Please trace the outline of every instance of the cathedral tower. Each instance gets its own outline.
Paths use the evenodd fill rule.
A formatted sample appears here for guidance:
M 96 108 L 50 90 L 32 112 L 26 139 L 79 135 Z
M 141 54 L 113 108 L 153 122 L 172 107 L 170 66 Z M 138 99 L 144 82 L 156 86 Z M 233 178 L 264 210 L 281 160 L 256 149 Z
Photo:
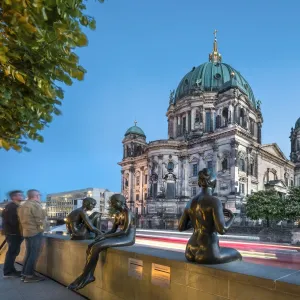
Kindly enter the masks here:
M 300 118 L 296 121 L 295 126 L 295 128 L 292 128 L 291 131 L 290 139 L 291 141 L 291 152 L 290 157 L 291 161 L 295 164 L 295 184 L 296 186 L 300 186 Z

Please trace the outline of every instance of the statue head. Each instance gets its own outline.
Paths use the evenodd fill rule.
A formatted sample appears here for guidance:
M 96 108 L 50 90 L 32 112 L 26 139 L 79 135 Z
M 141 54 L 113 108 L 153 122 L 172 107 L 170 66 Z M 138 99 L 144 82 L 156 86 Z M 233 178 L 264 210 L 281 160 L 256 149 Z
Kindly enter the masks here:
M 94 209 L 97 203 L 95 199 L 90 197 L 87 197 L 83 199 L 83 205 L 82 203 L 83 208 L 87 210 L 87 211 L 92 210 Z
M 121 194 L 113 194 L 110 199 L 110 205 L 114 210 L 118 210 L 119 211 L 123 209 L 126 205 L 126 201 L 125 197 Z
M 214 188 L 215 190 L 216 184 L 216 179 L 214 175 L 210 174 L 209 173 L 207 168 L 205 168 L 200 171 L 199 170 L 198 177 L 198 183 L 199 187 L 203 188 L 204 189 L 211 188 L 213 192 Z

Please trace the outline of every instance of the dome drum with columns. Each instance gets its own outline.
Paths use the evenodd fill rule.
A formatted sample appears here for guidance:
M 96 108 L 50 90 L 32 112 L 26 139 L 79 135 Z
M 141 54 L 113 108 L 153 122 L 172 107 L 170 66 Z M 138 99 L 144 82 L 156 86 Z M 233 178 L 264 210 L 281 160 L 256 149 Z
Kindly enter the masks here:
M 212 53 L 208 56 L 210 61 L 194 68 L 183 77 L 176 90 L 170 93 L 169 106 L 166 114 L 168 121 L 168 139 L 146 142 L 146 136 L 142 129 L 136 125 L 128 129 L 123 140 L 123 159 L 120 163 L 122 176 L 122 192 L 125 196 L 131 209 L 139 215 L 158 223 L 164 220 L 166 227 L 172 226 L 182 212 L 188 200 L 199 192 L 197 181 L 198 171 L 206 167 L 218 177 L 215 193 L 222 201 L 225 206 L 240 216 L 240 209 L 247 195 L 262 189 L 274 188 L 282 193 L 286 193 L 287 187 L 296 183 L 295 172 L 300 155 L 300 151 L 297 147 L 300 140 L 300 118 L 292 131 L 291 140 L 295 151 L 291 151 L 293 158 L 290 162 L 275 143 L 262 146 L 261 131 L 263 120 L 260 108 L 261 102 L 255 98 L 254 94 L 248 82 L 237 70 L 227 64 L 223 63 L 218 49 L 216 30 Z

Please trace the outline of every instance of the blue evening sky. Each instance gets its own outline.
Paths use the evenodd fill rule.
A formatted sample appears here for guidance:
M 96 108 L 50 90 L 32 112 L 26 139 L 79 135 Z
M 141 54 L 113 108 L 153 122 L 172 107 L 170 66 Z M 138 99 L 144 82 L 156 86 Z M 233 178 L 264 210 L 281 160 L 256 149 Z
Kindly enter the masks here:
M 55 118 L 51 125 L 43 132 L 45 143 L 29 142 L 31 153 L 22 153 L 0 150 L 0 201 L 4 198 L 7 190 L 37 188 L 44 194 L 90 187 L 106 188 L 119 193 L 121 184 L 120 168 L 117 164 L 122 158 L 122 139 L 127 128 L 132 126 L 135 118 L 147 136 L 147 141 L 167 138 L 167 120 L 165 115 L 168 105 L 170 89 L 175 89 L 183 76 L 193 67 L 207 61 L 212 48 L 214 29 L 218 29 L 219 50 L 223 57 L 223 61 L 233 66 L 248 80 L 256 97 L 262 101 L 262 110 L 264 119 L 263 130 L 263 143 L 276 142 L 285 154 L 289 157 L 290 145 L 289 138 L 290 130 L 300 115 L 299 103 L 300 53 L 299 31 L 300 27 L 300 2 L 295 0 L 254 0 L 250 1 L 232 0 L 227 1 L 171 0 L 154 0 L 150 1 L 130 0 L 110 0 L 101 5 L 97 1 L 88 0 L 88 13 L 97 19 L 97 31 L 86 31 L 89 39 L 89 46 L 78 50 L 82 64 L 88 71 L 83 82 L 75 82 L 73 86 L 65 88 L 65 99 L 62 107 L 63 115 Z

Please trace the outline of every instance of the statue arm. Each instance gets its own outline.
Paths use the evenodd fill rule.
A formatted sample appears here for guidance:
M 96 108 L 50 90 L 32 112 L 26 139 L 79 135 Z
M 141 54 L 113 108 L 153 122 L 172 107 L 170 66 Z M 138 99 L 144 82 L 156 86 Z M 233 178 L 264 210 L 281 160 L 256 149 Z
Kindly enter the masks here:
M 118 226 L 114 220 L 114 222 L 112 226 L 111 230 L 110 230 L 103 234 L 105 235 L 112 234 L 110 233 L 115 233 L 117 231 L 118 227 Z
M 216 201 L 215 205 L 213 209 L 213 217 L 215 225 L 216 231 L 220 234 L 222 235 L 225 234 L 232 224 L 234 219 L 234 216 L 231 211 L 226 209 L 226 211 L 230 219 L 226 222 L 225 221 L 222 203 L 217 198 Z
M 80 214 L 81 218 L 82 218 L 84 223 L 90 231 L 96 233 L 100 233 L 101 235 L 101 231 L 98 229 L 92 224 L 90 219 L 84 211 L 81 211 Z
M 187 211 L 187 209 L 185 209 L 182 216 L 181 217 L 179 221 L 178 229 L 179 231 L 183 231 L 187 230 L 191 228 L 190 224 L 190 220 L 189 215 Z
M 124 224 L 123 229 L 117 232 L 116 230 L 118 227 L 118 225 L 114 225 L 117 223 L 115 222 L 111 231 L 107 233 L 106 233 L 100 238 L 107 239 L 105 238 L 119 237 L 125 235 L 129 232 L 130 228 L 130 226 L 132 219 L 131 213 L 126 210 L 125 216 L 125 220 Z M 114 230 L 112 229 L 117 228 Z

